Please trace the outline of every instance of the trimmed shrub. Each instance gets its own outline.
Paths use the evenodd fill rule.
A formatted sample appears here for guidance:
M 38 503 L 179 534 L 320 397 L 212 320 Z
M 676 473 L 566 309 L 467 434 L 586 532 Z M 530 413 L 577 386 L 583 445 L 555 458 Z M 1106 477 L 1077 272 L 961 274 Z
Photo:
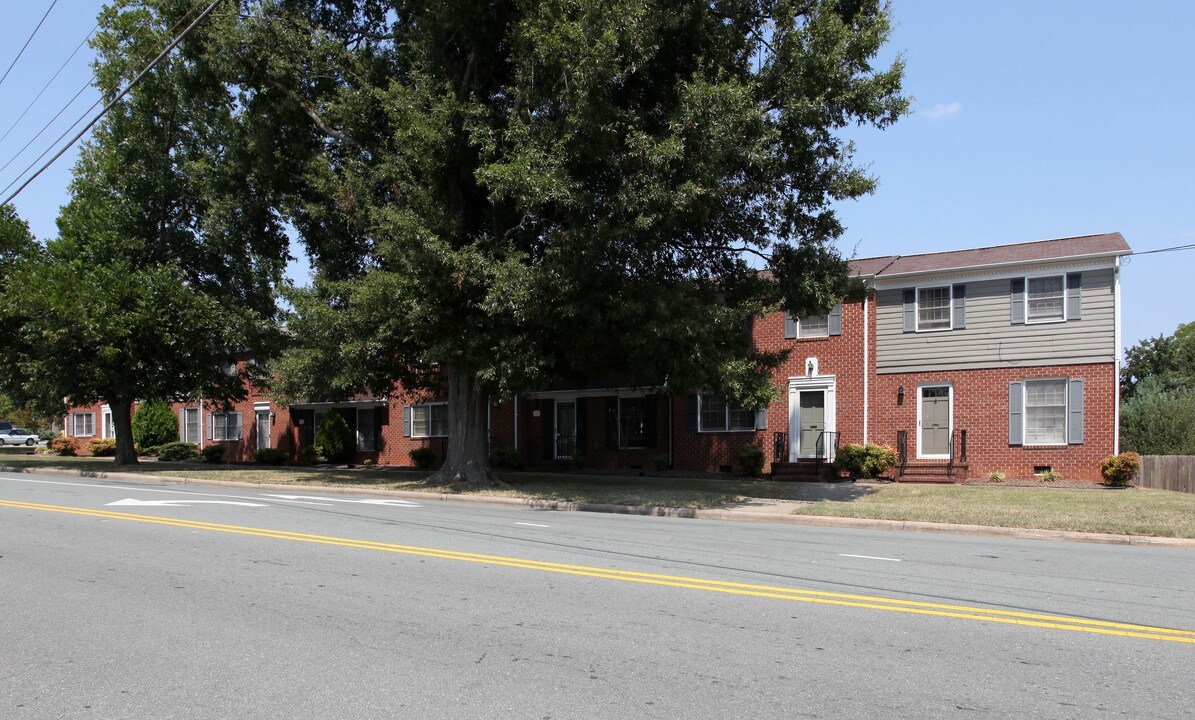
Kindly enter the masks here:
M 351 459 L 356 450 L 356 439 L 354 433 L 343 416 L 338 412 L 329 412 L 324 418 L 316 434 L 316 445 L 322 449 L 322 454 L 330 463 L 344 463 Z
M 438 457 L 436 453 L 432 448 L 426 447 L 422 447 L 413 449 L 408 453 L 416 468 L 423 469 L 431 469 L 435 464 Z
M 87 443 L 87 449 L 93 456 L 100 457 L 114 457 L 116 453 L 116 440 L 109 438 L 98 438 L 92 440 Z
M 665 453 L 660 453 L 653 456 L 652 461 L 653 467 L 658 471 L 662 471 L 668 469 L 669 461 L 669 456 Z
M 277 448 L 264 448 L 256 451 L 254 458 L 256 463 L 268 465 L 284 465 L 288 459 L 288 454 L 285 449 Z
M 1060 475 L 1052 469 L 1047 469 L 1038 474 L 1039 479 L 1044 482 L 1053 482 L 1059 479 Z
M 1101 463 L 1100 469 L 1106 485 L 1121 487 L 1129 485 L 1133 479 L 1139 473 L 1141 465 L 1139 454 L 1130 451 L 1106 457 Z
M 1000 471 L 994 471 L 990 473 L 989 472 L 988 477 L 989 481 L 997 483 L 1002 482 L 1006 477 L 1004 473 Z
M 299 453 L 299 457 L 300 461 L 306 464 L 310 464 L 314 463 L 318 455 L 316 447 L 312 445 L 308 445 L 303 447 L 302 447 Z
M 216 443 L 202 447 L 201 454 L 205 461 L 212 463 L 218 463 L 222 461 L 225 454 L 225 446 L 220 443 Z
M 897 453 L 891 446 L 871 443 L 865 444 L 850 443 L 846 445 L 839 450 L 834 461 L 835 469 L 849 473 L 851 477 L 864 479 L 878 477 L 897 464 Z
M 489 465 L 494 468 L 518 470 L 523 466 L 521 454 L 512 448 L 498 448 L 491 451 L 489 458 Z
M 162 445 L 157 448 L 157 456 L 160 461 L 181 461 L 194 459 L 199 455 L 195 444 L 181 442 L 173 442 Z
M 79 441 L 73 437 L 56 436 L 49 440 L 47 446 L 49 450 L 56 453 L 61 456 L 76 456 L 79 446 Z
M 179 432 L 178 419 L 171 407 L 165 400 L 159 399 L 149 401 L 140 405 L 134 414 L 131 422 L 134 442 L 146 448 L 174 443 L 179 440 Z
M 745 445 L 740 449 L 738 457 L 741 466 L 745 474 L 753 477 L 757 477 L 761 475 L 765 462 L 765 455 L 762 449 L 755 445 Z

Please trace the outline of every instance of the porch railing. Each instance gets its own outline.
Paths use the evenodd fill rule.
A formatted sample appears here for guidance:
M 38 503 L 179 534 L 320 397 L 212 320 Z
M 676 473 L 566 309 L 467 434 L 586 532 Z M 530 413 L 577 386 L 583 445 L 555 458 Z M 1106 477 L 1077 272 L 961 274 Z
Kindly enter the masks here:
M 832 462 L 837 455 L 839 448 L 839 433 L 835 431 L 823 431 L 819 435 L 815 445 L 816 458 L 822 463 Z
M 897 451 L 899 458 L 899 474 L 903 476 L 907 470 L 908 452 L 908 430 L 897 430 Z
M 954 470 L 957 463 L 967 464 L 967 429 L 955 429 L 951 431 L 949 447 L 949 455 L 947 469 L 947 474 L 950 478 L 954 476 Z
M 784 462 L 788 461 L 788 436 L 787 432 L 774 432 L 773 437 L 773 462 Z

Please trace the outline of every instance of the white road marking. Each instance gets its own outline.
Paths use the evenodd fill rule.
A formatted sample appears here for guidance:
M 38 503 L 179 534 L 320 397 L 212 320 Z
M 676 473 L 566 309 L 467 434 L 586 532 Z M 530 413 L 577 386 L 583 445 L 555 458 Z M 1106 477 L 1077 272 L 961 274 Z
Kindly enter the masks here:
M 322 502 L 318 502 L 298 500 L 284 500 L 283 502 L 306 505 L 325 506 L 332 506 L 332 503 Z
M 394 507 L 422 507 L 418 504 L 410 501 L 394 499 L 374 499 L 370 498 L 362 499 L 352 499 L 306 496 L 264 494 L 263 497 L 268 497 L 291 501 L 309 500 L 318 501 L 378 505 Z
M 517 522 L 514 524 L 525 526 L 546 528 L 550 527 L 549 525 L 532 523 L 521 522 Z
M 839 556 L 846 557 L 877 560 L 886 561 L 897 562 L 901 562 L 901 559 L 881 557 L 860 555 L 846 554 L 841 554 L 840 552 Z
M 197 500 L 189 499 L 144 501 L 128 498 L 106 504 L 107 506 L 176 507 L 187 507 L 194 504 L 219 504 L 252 507 L 269 507 L 265 504 L 219 500 Z

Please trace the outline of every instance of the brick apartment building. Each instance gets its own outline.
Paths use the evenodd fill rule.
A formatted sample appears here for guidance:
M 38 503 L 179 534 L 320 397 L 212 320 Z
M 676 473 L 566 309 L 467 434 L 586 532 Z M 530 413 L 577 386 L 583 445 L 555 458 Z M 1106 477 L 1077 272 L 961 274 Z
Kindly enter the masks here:
M 827 314 L 796 319 L 778 311 L 756 319 L 751 333 L 759 350 L 789 350 L 789 359 L 772 375 L 780 398 L 764 409 L 738 407 L 718 395 L 657 387 L 561 387 L 491 403 L 489 411 L 491 446 L 516 449 L 528 464 L 582 463 L 590 468 L 666 466 L 689 471 L 737 471 L 739 449 L 750 443 L 765 450 L 766 471 L 778 476 L 815 472 L 844 443 L 873 442 L 892 444 L 902 456 L 897 473 L 907 478 L 979 476 L 995 471 L 1022 478 L 1049 468 L 1068 478 L 1099 480 L 1099 460 L 1117 451 L 1120 326 L 1119 268 L 1131 250 L 1119 232 L 949 252 L 853 260 L 852 270 L 870 289 L 865 300 L 834 307 Z M 283 408 L 256 394 L 227 411 L 202 402 L 176 404 L 182 441 L 226 444 L 225 459 L 247 461 L 261 447 L 285 447 L 296 459 L 328 412 L 342 413 L 357 435 L 359 458 L 380 464 L 411 465 L 410 449 L 430 446 L 443 458 L 448 424 L 446 403 L 413 400 L 398 390 L 388 398 L 360 397 L 337 403 L 300 402 Z M 112 434 L 106 407 L 72 408 L 65 433 L 82 438 Z

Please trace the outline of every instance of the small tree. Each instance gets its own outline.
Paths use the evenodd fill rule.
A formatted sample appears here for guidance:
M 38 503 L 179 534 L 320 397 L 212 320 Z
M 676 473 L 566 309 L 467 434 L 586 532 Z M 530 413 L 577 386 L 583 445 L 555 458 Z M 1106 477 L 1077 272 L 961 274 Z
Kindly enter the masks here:
M 316 443 L 322 450 L 328 461 L 336 463 L 347 462 L 355 452 L 355 437 L 353 432 L 342 415 L 336 412 L 330 412 L 324 419 L 316 434 Z
M 139 406 L 132 419 L 132 433 L 134 442 L 142 448 L 159 446 L 179 440 L 179 429 L 178 420 L 170 406 L 165 400 L 158 399 L 149 401 Z

